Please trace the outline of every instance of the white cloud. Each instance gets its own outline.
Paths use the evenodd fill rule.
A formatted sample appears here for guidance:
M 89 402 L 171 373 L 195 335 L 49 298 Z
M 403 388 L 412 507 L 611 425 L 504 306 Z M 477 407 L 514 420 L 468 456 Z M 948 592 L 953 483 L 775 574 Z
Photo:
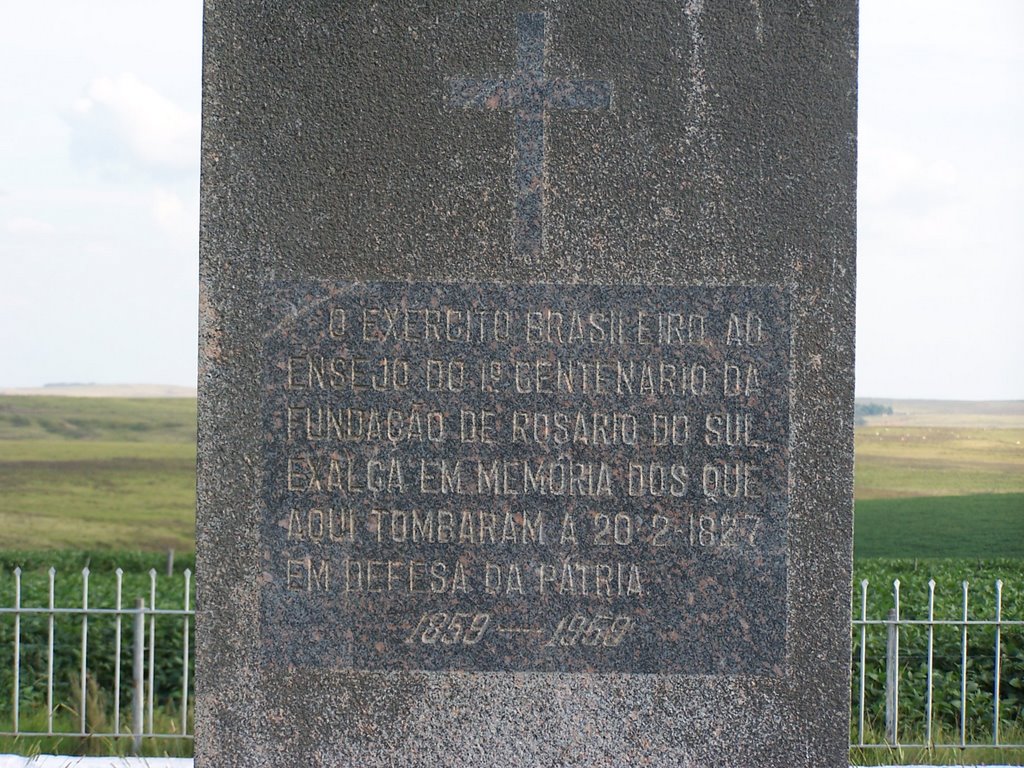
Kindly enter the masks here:
M 895 205 L 902 208 L 919 209 L 945 204 L 958 196 L 958 188 L 963 176 L 959 164 L 948 158 L 936 156 L 883 137 L 862 137 L 859 160 L 858 204 L 862 209 L 881 208 Z
M 101 77 L 92 81 L 85 95 L 75 101 L 72 117 L 72 144 L 75 154 L 104 166 L 122 167 L 141 166 L 150 170 L 195 173 L 199 160 L 200 116 L 186 110 L 131 73 L 123 73 L 115 78 Z
M 4 228 L 8 233 L 16 235 L 31 235 L 48 234 L 54 231 L 53 226 L 47 222 L 31 217 L 16 217 L 4 221 Z
M 187 203 L 178 193 L 158 186 L 153 192 L 151 211 L 155 222 L 162 230 L 171 235 L 193 243 L 198 235 L 198 199 L 193 199 Z

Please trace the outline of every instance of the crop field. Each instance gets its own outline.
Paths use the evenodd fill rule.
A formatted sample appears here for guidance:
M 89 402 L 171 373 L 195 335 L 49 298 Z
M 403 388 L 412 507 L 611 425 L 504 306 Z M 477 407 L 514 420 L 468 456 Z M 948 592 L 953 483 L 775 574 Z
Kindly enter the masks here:
M 162 569 L 164 549 L 172 547 L 179 553 L 177 576 L 159 581 L 158 604 L 170 608 L 182 601 L 180 569 L 192 565 L 195 489 L 195 399 L 0 397 L 0 605 L 11 604 L 13 567 L 23 567 L 26 605 L 45 602 L 46 567 L 58 568 L 57 603 L 71 604 L 81 597 L 81 567 L 92 568 L 91 604 L 112 605 L 113 569 L 125 569 L 125 601 L 146 590 L 149 568 Z M 925 610 L 928 578 L 936 578 L 937 615 L 953 617 L 960 608 L 961 581 L 971 581 L 971 618 L 992 618 L 995 578 L 1003 579 L 1003 616 L 1024 616 L 1024 406 L 891 402 L 894 414 L 870 417 L 856 432 L 856 493 L 854 615 L 860 612 L 860 579 L 870 579 L 868 616 L 882 617 L 892 604 L 892 580 L 901 579 L 904 615 L 921 617 Z M 1000 731 L 1004 740 L 1024 741 L 1024 639 L 1020 629 L 1004 630 Z M 936 633 L 936 734 L 950 739 L 959 727 L 959 681 L 954 667 L 961 651 L 959 632 L 948 628 Z M 157 626 L 159 646 L 173 651 L 156 676 L 156 729 L 174 733 L 181 720 L 181 627 L 169 621 Z M 993 706 L 992 633 L 981 629 L 971 637 L 968 732 L 984 741 Z M 88 721 L 98 730 L 110 730 L 113 622 L 97 618 L 91 626 L 90 657 L 105 658 L 90 674 L 86 705 Z M 901 694 L 907 714 L 901 725 L 903 739 L 921 739 L 922 633 L 910 627 L 902 639 Z M 875 626 L 866 633 L 865 704 L 866 741 L 880 741 L 884 725 L 884 632 Z M 60 620 L 55 631 L 62 667 L 55 676 L 62 704 L 57 717 L 76 723 L 82 699 L 74 651 L 80 629 L 76 619 Z M 127 748 L 127 743 L 0 739 L 0 750 L 114 753 Z M 853 764 L 925 761 L 938 764 L 962 760 L 961 752 L 919 754 L 853 750 Z M 22 677 L 25 723 L 45 723 L 38 670 Z M 26 668 L 40 664 L 42 622 L 24 620 Z M 147 754 L 190 754 L 189 741 L 146 744 Z M 970 752 L 972 761 L 1024 762 L 1024 753 Z M 855 636 L 852 703 L 857 706 L 859 636 Z M 1 619 L 0 648 L 10 647 L 11 620 Z M 0 691 L 9 685 L 10 665 L 0 664 Z M 10 699 L 0 700 L 0 730 L 9 716 Z
M 920 558 L 1024 558 L 1024 494 L 990 494 L 862 500 L 856 503 L 855 528 L 855 552 L 858 559 L 915 557 Z

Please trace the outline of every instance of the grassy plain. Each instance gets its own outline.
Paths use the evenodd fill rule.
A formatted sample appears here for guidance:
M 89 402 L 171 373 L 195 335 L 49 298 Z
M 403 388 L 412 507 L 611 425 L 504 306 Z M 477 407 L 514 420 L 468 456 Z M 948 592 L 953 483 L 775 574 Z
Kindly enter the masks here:
M 196 400 L 192 398 L 77 398 L 34 396 L 0 396 L 0 441 L 51 440 L 123 442 L 128 443 L 148 442 L 194 444 L 196 437 Z
M 1024 428 L 992 428 L 884 426 L 880 424 L 860 427 L 856 430 L 855 496 L 857 500 L 922 496 L 957 496 L 975 494 L 1024 493 Z
M 185 553 L 194 548 L 196 401 L 192 398 L 0 397 L 0 550 L 26 549 L 161 550 L 170 547 Z M 932 401 L 871 400 L 892 407 L 894 414 L 870 417 L 856 432 L 857 557 L 1024 557 L 1024 403 L 952 403 Z
M 27 397 L 0 397 L 0 549 L 175 549 L 189 552 L 194 546 L 196 403 L 194 399 L 126 399 Z
M 867 417 L 867 424 L 856 429 L 855 501 L 855 552 L 858 559 L 879 557 L 956 558 L 1024 558 L 1024 402 L 983 403 L 877 400 L 871 402 L 893 408 L 892 414 Z

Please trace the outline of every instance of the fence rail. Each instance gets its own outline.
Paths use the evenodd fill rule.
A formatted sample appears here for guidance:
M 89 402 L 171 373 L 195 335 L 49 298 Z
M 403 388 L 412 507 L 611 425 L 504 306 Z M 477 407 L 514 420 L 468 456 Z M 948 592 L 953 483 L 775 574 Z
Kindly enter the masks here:
M 148 571 L 148 597 L 136 597 L 130 606 L 124 604 L 123 571 L 115 570 L 114 607 L 93 607 L 90 603 L 90 569 L 81 570 L 81 604 L 66 608 L 55 604 L 56 569 L 48 569 L 46 606 L 25 606 L 21 569 L 14 569 L 13 607 L 0 607 L 0 631 L 12 622 L 10 713 L 0 715 L 0 736 L 130 739 L 133 752 L 138 753 L 144 739 L 192 739 L 191 690 L 193 608 L 191 570 L 183 571 L 175 608 L 157 608 L 158 580 L 156 569 Z M 863 749 L 888 748 L 1023 749 L 1024 715 L 1020 697 L 1011 702 L 1012 739 L 1005 741 L 1000 727 L 1008 713 L 1000 707 L 1009 682 L 1004 676 L 1008 632 L 1015 644 L 1011 673 L 1019 677 L 1024 643 L 1024 621 L 1003 616 L 1003 581 L 996 580 L 992 618 L 972 618 L 969 583 L 963 580 L 956 618 L 944 618 L 936 612 L 934 579 L 928 582 L 927 605 L 920 619 L 901 605 L 900 580 L 892 582 L 891 607 L 883 618 L 869 617 L 869 581 L 863 580 L 854 601 L 850 747 Z M 66 697 L 59 702 L 55 695 L 55 627 L 59 621 L 72 623 L 77 666 Z M 113 712 L 109 727 L 98 729 L 89 717 L 90 680 L 96 688 L 95 666 L 113 654 L 113 671 L 104 682 Z M 949 710 L 950 672 L 936 668 L 937 633 L 956 634 L 943 645 L 957 645 L 954 713 Z M 174 721 L 163 717 L 158 731 L 154 721 L 156 670 L 173 682 Z M 28 679 L 45 684 L 45 728 L 38 713 L 29 727 L 21 719 Z M 979 713 L 971 710 L 981 673 L 990 674 L 991 707 L 983 718 L 989 727 L 978 729 Z M 113 646 L 90 644 L 90 618 L 95 632 L 98 622 L 113 620 Z M 936 692 L 941 689 L 945 703 L 943 724 L 937 724 Z M 157 633 L 157 619 L 178 623 L 170 632 Z M 75 715 L 73 725 L 54 719 L 58 710 Z M 903 700 L 914 698 L 924 711 L 907 709 Z M 129 641 L 130 657 L 126 658 L 123 636 Z M 166 682 L 161 684 L 161 696 L 168 697 Z M 27 633 L 27 622 L 36 622 Z M 129 707 L 124 718 L 122 704 Z M 122 675 L 123 665 L 131 675 Z

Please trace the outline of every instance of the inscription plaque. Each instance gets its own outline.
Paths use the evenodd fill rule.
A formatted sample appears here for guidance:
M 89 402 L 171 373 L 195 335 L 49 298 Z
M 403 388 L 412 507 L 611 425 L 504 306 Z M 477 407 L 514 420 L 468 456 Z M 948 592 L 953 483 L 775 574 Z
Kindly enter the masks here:
M 262 535 L 261 640 L 266 663 L 359 670 L 511 670 L 783 675 L 786 635 L 790 314 L 787 291 L 772 286 L 712 287 L 292 282 L 273 285 L 266 294 L 269 326 L 265 335 L 262 412 L 265 446 Z

